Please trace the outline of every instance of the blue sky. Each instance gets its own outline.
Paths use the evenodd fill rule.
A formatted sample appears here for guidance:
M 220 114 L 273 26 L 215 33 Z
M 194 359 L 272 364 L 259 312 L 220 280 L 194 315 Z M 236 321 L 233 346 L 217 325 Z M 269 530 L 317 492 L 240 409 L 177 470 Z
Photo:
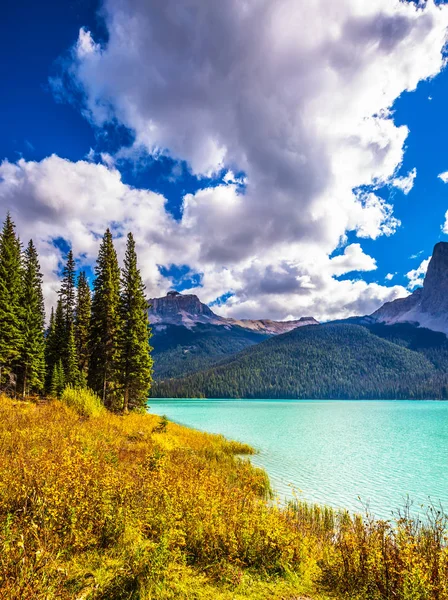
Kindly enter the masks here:
M 140 109 L 138 124 L 153 119 L 165 135 L 148 144 L 145 127 L 136 126 L 125 100 L 145 78 L 145 68 L 152 69 L 151 58 L 145 56 L 142 73 L 130 83 L 109 73 L 100 84 L 89 60 L 95 56 L 103 61 L 103 72 L 110 68 L 107 53 L 100 54 L 100 47 L 111 54 L 118 45 L 116 29 L 118 1 L 111 0 L 105 4 L 84 0 L 62 3 L 45 0 L 39 4 L 26 0 L 20 6 L 9 3 L 5 6 L 1 25 L 0 50 L 7 59 L 1 62 L 2 93 L 0 97 L 0 158 L 14 164 L 20 159 L 39 163 L 51 155 L 57 155 L 71 165 L 89 157 L 92 164 L 105 163 L 104 153 L 114 158 L 112 169 L 118 172 L 122 183 L 130 187 L 155 192 L 163 196 L 167 215 L 180 223 L 183 198 L 189 193 L 194 200 L 191 211 L 206 201 L 198 193 L 201 189 L 205 196 L 222 187 L 222 198 L 210 202 L 220 202 L 216 213 L 194 215 L 195 222 L 203 218 L 197 231 L 190 225 L 175 233 L 176 245 L 191 235 L 188 246 L 199 245 L 195 257 L 182 262 L 182 248 L 171 257 L 166 249 L 158 252 L 155 267 L 146 271 L 149 293 L 163 292 L 170 287 L 181 289 L 204 289 L 204 299 L 210 303 L 219 298 L 231 299 L 230 314 L 252 316 L 251 310 L 265 310 L 275 317 L 299 316 L 300 306 L 289 312 L 287 306 L 297 283 L 298 296 L 304 297 L 307 289 L 312 289 L 314 275 L 298 267 L 285 249 L 289 241 L 299 249 L 302 241 L 312 248 L 316 234 L 300 223 L 292 231 L 285 223 L 285 215 L 269 214 L 269 200 L 260 199 L 260 212 L 265 211 L 260 226 L 233 232 L 233 225 L 220 212 L 231 184 L 224 186 L 223 181 L 230 168 L 240 179 L 246 173 L 255 198 L 261 197 L 263 189 L 273 189 L 280 194 L 272 204 L 280 207 L 283 197 L 294 198 L 294 176 L 282 156 L 273 170 L 273 154 L 261 156 L 260 145 L 269 145 L 271 132 L 283 127 L 281 116 L 276 115 L 277 126 L 260 131 L 259 138 L 244 139 L 249 112 L 245 122 L 239 122 L 238 132 L 229 137 L 219 129 L 219 114 L 208 115 L 208 103 L 219 106 L 223 119 L 227 118 L 227 105 L 241 101 L 228 90 L 229 97 L 222 107 L 212 93 L 193 114 L 191 106 L 205 89 L 192 86 L 191 99 L 187 102 L 189 84 L 203 68 L 203 59 L 192 54 L 190 61 L 198 60 L 200 65 L 192 75 L 187 73 L 188 65 L 169 81 L 170 94 L 179 93 L 181 122 L 169 129 L 177 113 L 169 112 L 171 97 L 155 106 L 151 90 L 144 89 L 136 96 L 132 114 Z M 341 274 L 333 273 L 332 278 L 337 281 L 377 283 L 381 286 L 409 286 L 407 274 L 429 256 L 435 243 L 448 238 L 442 231 L 448 204 L 448 188 L 437 175 L 448 170 L 446 101 L 448 97 L 448 69 L 443 69 L 434 77 L 419 83 L 416 91 L 402 91 L 390 106 L 395 126 L 406 125 L 410 131 L 404 143 L 403 160 L 397 162 L 394 177 L 405 176 L 415 167 L 417 175 L 412 189 L 407 195 L 389 183 L 378 188 L 366 186 L 393 208 L 393 216 L 402 223 L 390 234 L 360 235 L 359 225 L 341 230 L 340 242 L 330 242 L 327 238 L 322 242 L 323 254 L 331 258 L 342 254 L 347 246 L 359 244 L 363 253 L 376 261 L 376 270 L 354 269 Z M 180 41 L 173 41 L 169 27 L 182 11 L 181 3 L 170 0 L 164 15 L 151 0 L 142 18 L 159 19 L 166 32 L 152 48 L 159 73 L 169 78 L 172 71 L 163 71 Z M 212 144 L 205 154 L 202 147 L 214 139 L 229 146 L 234 139 L 239 151 L 227 148 L 228 161 L 224 160 L 219 168 L 210 169 L 207 162 L 216 149 Z M 223 57 L 217 57 L 209 39 L 189 23 L 191 37 L 197 36 L 197 42 L 210 65 L 218 71 Z M 77 98 L 58 97 L 50 80 L 54 77 L 77 84 Z M 17 221 L 26 223 L 26 211 L 21 206 L 23 196 L 2 195 L 3 209 L 16 206 Z M 73 50 L 81 28 L 88 33 L 87 51 L 73 59 Z M 238 68 L 237 61 L 226 56 L 226 74 L 214 81 L 230 81 Z M 108 94 L 107 100 L 113 107 L 113 117 L 105 119 L 98 114 L 98 97 L 105 106 L 105 88 Z M 308 196 L 321 184 L 317 175 L 305 188 L 303 204 L 308 207 Z M 204 119 L 204 129 L 211 128 L 208 138 L 188 121 L 198 115 Z M 254 102 L 270 86 L 263 76 L 259 87 L 253 84 Z M 90 267 L 89 250 L 79 247 L 80 265 Z M 64 244 L 56 241 L 54 245 L 59 253 L 47 269 L 54 269 L 55 261 L 63 259 Z M 66 234 L 62 223 L 57 236 L 76 248 L 76 241 Z M 141 8 L 140 3 L 131 1 L 123 3 L 134 16 Z M 383 77 L 390 77 L 394 68 L 401 69 L 398 51 L 389 70 Z M 156 245 L 148 232 L 141 231 L 141 244 Z M 199 237 L 224 238 L 215 248 Z M 206 13 L 203 20 L 210 19 L 211 27 L 217 27 L 216 15 Z M 246 187 L 235 184 L 236 203 Z M 357 295 L 350 291 L 349 306 L 356 307 Z M 380 24 L 378 15 L 371 15 L 366 7 L 366 18 Z M 303 310 L 315 308 L 313 302 L 308 300 L 302 304 Z M 382 292 L 374 300 L 391 299 L 390 293 Z M 272 259 L 277 243 L 282 260 Z M 351 19 L 351 2 L 347 0 L 347 24 Z M 327 308 L 324 314 L 339 316 L 338 310 Z M 257 200 L 253 200 L 249 215 L 257 212 Z M 267 222 L 266 237 L 257 236 Z M 247 138 L 257 129 L 258 123 L 254 121 Z M 185 19 L 179 17 L 176 27 L 184 26 Z M 388 273 L 395 274 L 391 282 L 384 280 Z M 363 299 L 359 304 L 359 311 L 368 305 Z M 297 50 L 299 72 L 302 50 Z M 148 41 L 139 30 L 135 36 L 143 35 L 142 44 Z M 176 76 L 182 86 L 176 91 Z M 280 305 L 284 289 L 285 306 Z M 441 48 L 436 48 L 434 58 L 440 54 Z M 305 170 L 298 182 L 307 178 Z M 289 35 L 281 28 L 280 37 Z M 141 105 L 149 95 L 148 106 Z M 240 119 L 239 109 L 231 107 Z M 307 114 L 307 105 L 303 104 L 303 114 Z M 328 174 L 336 167 L 329 165 Z M 264 106 L 259 114 L 267 114 Z M 241 261 L 237 250 L 241 246 Z M 362 256 L 361 266 L 367 262 Z M 245 52 L 247 41 L 240 52 Z M 207 229 L 214 218 L 213 227 Z M 235 34 L 235 44 L 240 43 Z

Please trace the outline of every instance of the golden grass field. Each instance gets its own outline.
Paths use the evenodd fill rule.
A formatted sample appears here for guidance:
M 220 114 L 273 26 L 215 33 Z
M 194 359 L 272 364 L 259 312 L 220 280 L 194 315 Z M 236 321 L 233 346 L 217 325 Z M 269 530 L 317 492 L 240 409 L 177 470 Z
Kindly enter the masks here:
M 116 415 L 100 409 L 85 410 L 67 395 L 64 401 L 22 402 L 0 397 L 0 598 L 45 600 L 132 599 L 288 600 L 333 598 L 400 599 L 405 600 L 448 599 L 448 560 L 445 517 L 434 509 L 426 526 L 405 517 L 396 525 L 296 502 L 282 508 L 270 499 L 270 489 L 266 474 L 238 455 L 251 455 L 251 447 L 176 425 L 149 414 Z

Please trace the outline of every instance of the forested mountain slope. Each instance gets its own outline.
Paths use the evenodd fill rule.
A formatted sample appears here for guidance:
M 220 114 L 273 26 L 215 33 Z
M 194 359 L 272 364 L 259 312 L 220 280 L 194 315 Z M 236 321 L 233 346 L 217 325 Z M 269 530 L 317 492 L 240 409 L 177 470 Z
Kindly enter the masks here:
M 155 397 L 180 397 L 285 398 L 444 398 L 448 396 L 446 371 L 430 358 L 432 351 L 437 357 L 440 353 L 430 346 L 426 357 L 423 352 L 410 349 L 413 342 L 397 330 L 393 333 L 392 329 L 378 330 L 384 337 L 380 337 L 363 326 L 344 323 L 306 327 L 275 337 L 245 350 L 214 367 L 178 380 L 166 380 L 155 385 L 153 391 Z M 395 334 L 395 342 L 383 338 Z
M 208 368 L 228 357 L 269 338 L 268 334 L 248 330 L 238 327 L 224 327 L 220 325 L 204 324 L 198 323 L 191 329 L 181 325 L 155 326 L 151 343 L 154 349 L 154 376 L 155 380 L 182 376 Z

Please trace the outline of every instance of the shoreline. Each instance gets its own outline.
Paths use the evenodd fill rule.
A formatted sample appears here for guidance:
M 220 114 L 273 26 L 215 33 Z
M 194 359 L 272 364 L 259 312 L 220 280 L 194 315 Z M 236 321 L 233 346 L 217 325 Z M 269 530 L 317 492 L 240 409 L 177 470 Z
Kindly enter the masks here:
M 383 521 L 369 521 L 342 511 L 298 501 L 281 508 L 269 502 L 269 482 L 265 472 L 236 454 L 250 455 L 254 450 L 248 445 L 182 426 L 150 414 L 117 415 L 104 411 L 88 418 L 56 400 L 38 403 L 15 401 L 0 397 L 0 595 L 5 598 L 44 597 L 48 600 L 124 598 L 190 600 L 244 600 L 284 600 L 336 598 L 363 598 L 366 589 L 385 585 L 386 572 L 391 593 L 401 594 L 408 580 L 418 576 L 428 590 L 440 589 L 442 599 L 442 574 L 448 562 L 448 553 L 441 540 L 446 532 L 446 520 L 434 522 L 429 530 L 407 518 L 395 528 Z M 365 563 L 358 559 L 364 554 L 370 559 Z M 428 547 L 428 532 L 434 541 Z

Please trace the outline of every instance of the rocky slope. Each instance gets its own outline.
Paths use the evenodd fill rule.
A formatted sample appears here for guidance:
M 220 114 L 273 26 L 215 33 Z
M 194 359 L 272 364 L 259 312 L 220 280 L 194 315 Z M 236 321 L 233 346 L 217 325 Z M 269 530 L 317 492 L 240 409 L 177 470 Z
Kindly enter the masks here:
M 423 286 L 406 298 L 393 301 L 385 304 L 371 316 L 377 321 L 388 324 L 410 322 L 435 331 L 439 331 L 448 334 L 448 242 L 439 242 L 434 248 L 432 257 L 429 264 Z
M 315 325 L 319 323 L 312 317 L 303 317 L 297 320 L 283 321 L 273 321 L 268 319 L 254 320 L 244 319 L 240 320 L 222 317 L 216 314 L 206 305 L 202 303 L 196 295 L 188 294 L 184 295 L 171 290 L 165 297 L 148 300 L 150 308 L 148 312 L 150 323 L 157 326 L 170 325 L 184 326 L 190 329 L 198 324 L 220 325 L 230 327 L 239 327 L 251 331 L 271 335 L 286 333 L 298 327 L 309 325 Z

